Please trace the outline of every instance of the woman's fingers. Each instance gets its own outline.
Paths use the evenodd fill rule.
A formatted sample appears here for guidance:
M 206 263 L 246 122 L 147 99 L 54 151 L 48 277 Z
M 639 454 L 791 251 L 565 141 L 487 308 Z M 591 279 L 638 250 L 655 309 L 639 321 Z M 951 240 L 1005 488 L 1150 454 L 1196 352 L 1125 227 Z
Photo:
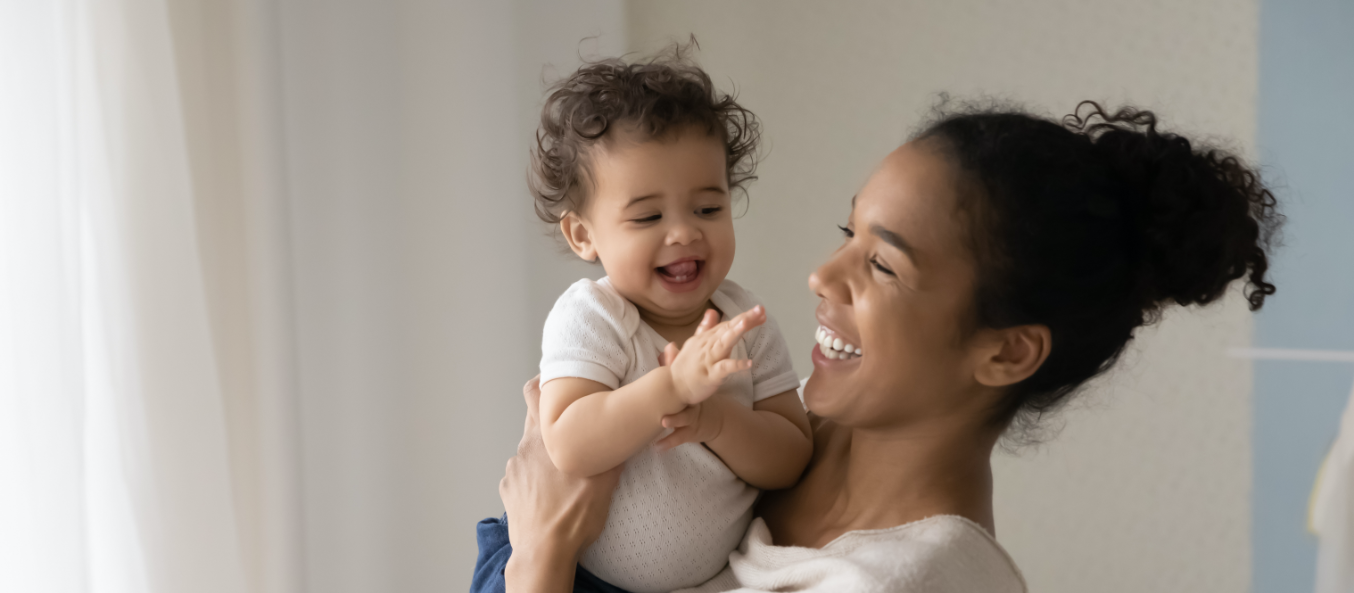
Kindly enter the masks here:
M 527 382 L 524 386 L 523 391 L 524 398 L 526 402 L 529 416 L 538 417 L 539 402 L 541 393 L 539 379 L 540 375 L 538 374 Z
M 523 435 L 518 447 L 519 454 L 536 444 L 541 442 L 541 438 L 538 419 L 539 403 L 541 393 L 539 387 L 539 374 L 524 385 L 523 394 L 528 410 L 524 423 Z

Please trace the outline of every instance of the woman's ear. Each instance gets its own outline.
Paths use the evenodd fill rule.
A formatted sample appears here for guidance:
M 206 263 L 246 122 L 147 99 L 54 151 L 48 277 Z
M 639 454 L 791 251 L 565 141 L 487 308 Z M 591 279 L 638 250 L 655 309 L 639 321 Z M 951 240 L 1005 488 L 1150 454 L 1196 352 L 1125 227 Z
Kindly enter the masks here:
M 1001 387 L 1017 383 L 1033 375 L 1047 358 L 1051 349 L 1051 334 L 1048 328 L 1042 325 L 1024 325 L 998 330 L 991 330 L 990 340 L 975 371 L 975 377 L 979 383 L 991 387 Z
M 561 232 L 573 252 L 585 261 L 592 262 L 596 261 L 597 253 L 590 231 L 582 218 L 571 212 L 566 214 L 560 221 Z

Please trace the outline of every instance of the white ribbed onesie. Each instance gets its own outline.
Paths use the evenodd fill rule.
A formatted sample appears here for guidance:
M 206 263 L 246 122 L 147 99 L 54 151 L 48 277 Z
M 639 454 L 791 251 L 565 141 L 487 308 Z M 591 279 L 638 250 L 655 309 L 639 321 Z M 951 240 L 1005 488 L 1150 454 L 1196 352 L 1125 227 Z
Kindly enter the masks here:
M 748 528 L 758 490 L 742 481 L 702 444 L 688 443 L 662 453 L 648 446 L 628 459 L 613 498 L 608 521 L 599 539 L 582 555 L 581 565 L 608 582 L 636 593 L 665 592 L 705 582 L 721 571 Z M 639 311 L 604 279 L 577 281 L 558 300 L 546 321 L 542 345 L 541 384 L 562 376 L 594 380 L 613 389 L 633 382 L 658 366 L 658 359 L 667 341 L 640 319 Z M 748 332 L 736 347 L 732 358 L 753 360 L 752 370 L 731 376 L 721 389 L 745 405 L 794 389 L 799 385 L 784 338 L 769 314 L 765 324 Z M 710 298 L 727 320 L 759 304 L 753 295 L 727 279 Z

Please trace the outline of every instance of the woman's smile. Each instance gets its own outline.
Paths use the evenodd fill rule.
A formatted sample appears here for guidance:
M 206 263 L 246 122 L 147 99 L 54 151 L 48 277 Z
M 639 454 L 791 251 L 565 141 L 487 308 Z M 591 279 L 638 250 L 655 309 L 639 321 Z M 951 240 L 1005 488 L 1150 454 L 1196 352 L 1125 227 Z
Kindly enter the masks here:
M 859 341 L 848 337 L 844 339 L 842 335 L 821 324 L 816 331 L 815 340 L 817 344 L 814 350 L 815 357 L 820 356 L 833 361 L 839 360 L 844 361 L 850 361 L 862 357 L 862 348 L 852 342 Z

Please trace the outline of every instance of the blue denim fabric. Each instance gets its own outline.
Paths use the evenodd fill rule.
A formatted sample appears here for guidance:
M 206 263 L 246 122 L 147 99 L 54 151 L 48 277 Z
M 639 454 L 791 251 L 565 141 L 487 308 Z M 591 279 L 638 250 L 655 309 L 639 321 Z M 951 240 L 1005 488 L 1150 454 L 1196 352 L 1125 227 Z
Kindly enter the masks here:
M 509 541 L 506 515 L 500 518 L 490 518 L 480 521 L 476 527 L 477 534 L 478 554 L 471 585 L 470 593 L 505 593 L 504 570 L 512 551 Z M 580 565 L 576 569 L 573 592 L 578 593 L 629 593 L 602 580 L 589 572 Z

